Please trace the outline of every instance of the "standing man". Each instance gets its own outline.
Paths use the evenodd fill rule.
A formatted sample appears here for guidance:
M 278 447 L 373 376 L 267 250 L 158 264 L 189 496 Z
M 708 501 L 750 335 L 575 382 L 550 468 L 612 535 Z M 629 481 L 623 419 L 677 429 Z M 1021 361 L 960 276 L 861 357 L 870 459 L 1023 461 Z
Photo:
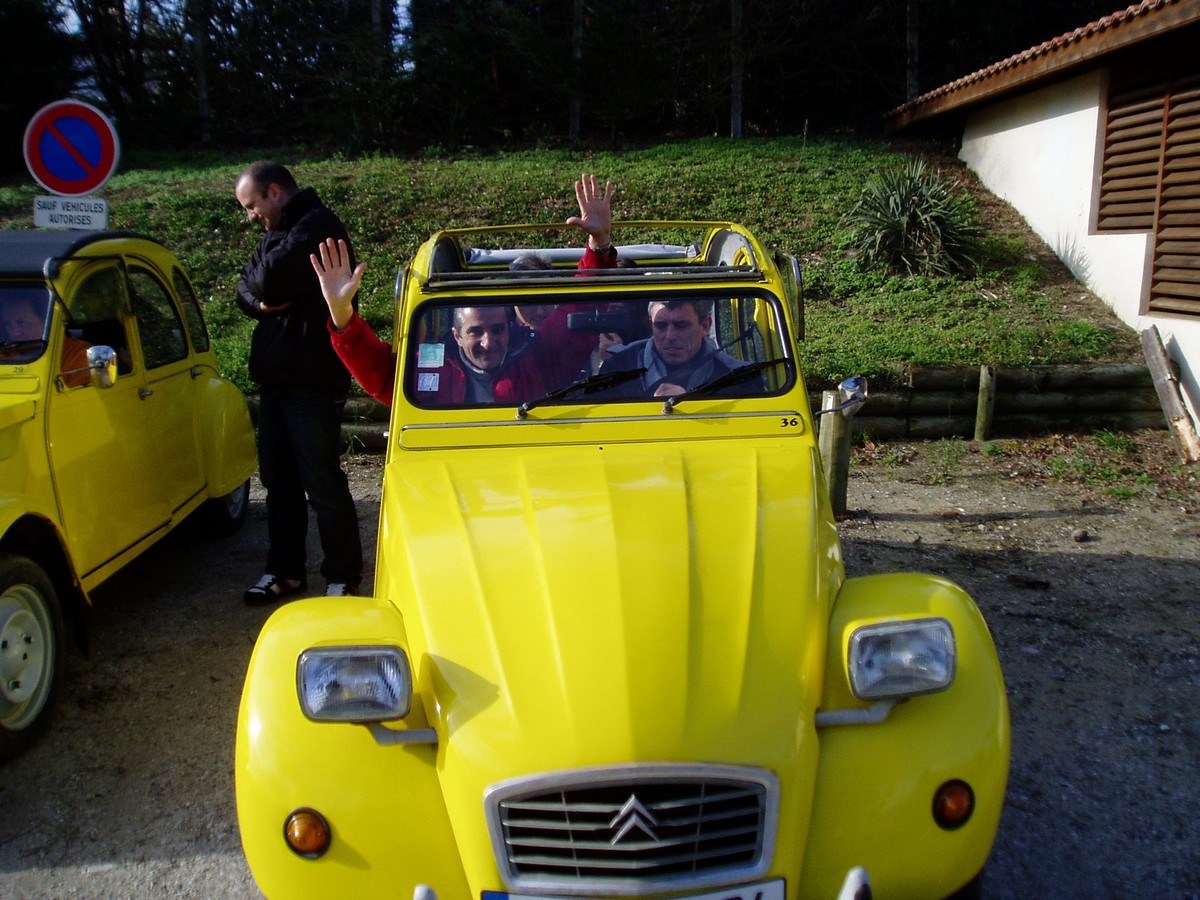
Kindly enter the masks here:
M 330 346 L 327 322 L 330 317 L 309 258 L 330 234 L 348 242 L 347 232 L 338 217 L 322 204 L 313 188 L 299 189 L 291 173 L 281 164 L 263 160 L 251 164 L 239 177 L 234 191 L 250 222 L 262 224 L 266 231 L 238 280 L 236 302 L 244 313 L 257 321 L 252 338 L 248 373 L 260 386 L 258 441 L 260 476 L 267 493 L 269 546 L 264 575 L 244 593 L 245 602 L 252 605 L 271 603 L 307 588 L 306 540 L 309 502 L 315 511 L 324 558 L 321 567 L 328 597 L 358 593 L 362 574 L 362 551 L 356 510 L 340 460 L 342 412 L 351 377 Z

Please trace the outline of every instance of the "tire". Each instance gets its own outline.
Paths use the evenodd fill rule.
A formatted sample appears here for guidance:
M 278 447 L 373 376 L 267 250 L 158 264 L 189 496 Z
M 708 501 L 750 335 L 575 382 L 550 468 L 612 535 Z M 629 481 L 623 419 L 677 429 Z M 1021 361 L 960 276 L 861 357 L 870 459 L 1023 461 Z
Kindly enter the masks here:
M 28 558 L 0 553 L 0 761 L 11 759 L 27 750 L 47 727 L 65 672 L 64 628 L 62 614 L 54 587 L 41 567 Z
M 249 505 L 250 481 L 248 479 L 239 486 L 224 496 L 205 501 L 198 510 L 200 523 L 205 535 L 213 537 L 228 537 L 239 531 L 244 523 Z

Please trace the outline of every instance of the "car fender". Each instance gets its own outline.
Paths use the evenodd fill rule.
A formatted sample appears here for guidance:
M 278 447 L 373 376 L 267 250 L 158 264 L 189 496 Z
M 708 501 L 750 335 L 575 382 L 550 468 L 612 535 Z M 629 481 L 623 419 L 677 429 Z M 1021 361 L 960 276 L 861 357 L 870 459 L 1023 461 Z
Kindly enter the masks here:
M 3 487 L 0 491 L 0 548 L 27 556 L 46 569 L 65 605 L 64 612 L 73 617 L 79 607 L 91 602 L 79 576 L 63 526 L 53 477 L 48 469 L 43 437 L 44 421 L 37 417 L 37 405 L 41 400 L 19 399 L 15 402 L 0 402 L 0 465 L 3 471 Z
M 200 430 L 199 439 L 204 451 L 205 476 L 210 497 L 221 497 L 235 489 L 254 473 L 257 463 L 257 452 L 254 431 L 244 395 L 229 381 L 207 374 L 200 376 L 205 381 L 200 392 L 201 403 L 196 422 Z
M 31 501 L 28 496 L 21 494 L 0 496 L 0 545 L 4 540 L 16 523 L 31 513 L 30 505 Z M 32 514 L 35 518 L 43 519 L 49 518 L 35 509 Z
M 991 636 L 976 605 L 960 587 L 937 576 L 906 573 L 851 578 L 843 584 L 831 614 L 822 711 L 868 708 L 851 694 L 847 668 L 849 637 L 857 627 L 874 622 L 935 617 L 945 618 L 954 629 L 957 652 L 957 677 L 947 690 L 898 702 L 884 720 L 874 724 L 836 725 L 820 728 L 821 756 L 801 894 L 833 896 L 850 868 L 864 865 L 879 896 L 911 896 L 931 892 L 952 893 L 982 870 L 997 830 L 1005 793 L 1010 749 L 1009 717 L 1002 673 Z M 936 788 L 953 778 L 967 782 L 975 796 L 975 811 L 968 821 L 952 831 L 937 826 L 931 812 Z M 849 847 L 870 848 L 870 858 L 846 856 Z
M 449 851 L 456 843 L 442 797 L 438 773 L 439 747 L 434 743 L 380 744 L 364 724 L 313 722 L 304 716 L 297 697 L 296 661 L 304 650 L 314 646 L 387 644 L 409 651 L 403 619 L 393 604 L 375 598 L 347 597 L 300 600 L 284 605 L 264 624 L 251 658 L 239 711 L 235 758 L 238 817 L 245 854 L 258 885 L 266 896 L 412 896 L 418 884 L 434 885 L 440 897 L 465 897 L 470 894 L 457 854 Z M 329 850 L 317 859 L 306 859 L 289 850 L 282 839 L 285 817 L 300 806 L 315 809 L 327 820 L 333 838 Z M 406 720 L 384 724 L 390 732 L 428 728 L 419 694 L 428 688 L 428 663 L 410 658 L 414 687 L 412 710 Z

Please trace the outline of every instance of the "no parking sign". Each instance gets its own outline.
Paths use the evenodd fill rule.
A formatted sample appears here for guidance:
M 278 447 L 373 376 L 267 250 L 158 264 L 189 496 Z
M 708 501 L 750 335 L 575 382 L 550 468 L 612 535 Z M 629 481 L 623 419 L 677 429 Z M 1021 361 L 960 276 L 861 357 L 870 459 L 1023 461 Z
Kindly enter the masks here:
M 47 105 L 36 113 L 27 126 L 24 138 L 24 154 L 27 167 L 37 183 L 58 196 L 35 198 L 34 221 L 38 226 L 95 229 L 106 227 L 108 215 L 107 202 L 97 199 L 63 200 L 57 197 L 79 198 L 98 190 L 115 171 L 119 157 L 119 143 L 116 131 L 109 119 L 95 107 L 78 100 L 62 100 Z

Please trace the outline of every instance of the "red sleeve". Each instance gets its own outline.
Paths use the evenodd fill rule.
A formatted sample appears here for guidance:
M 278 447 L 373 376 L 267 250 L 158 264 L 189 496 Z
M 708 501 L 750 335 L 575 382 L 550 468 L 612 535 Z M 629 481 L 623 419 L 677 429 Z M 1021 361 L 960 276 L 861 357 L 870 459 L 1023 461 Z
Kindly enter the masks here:
M 567 327 L 567 316 L 572 312 L 584 312 L 595 309 L 595 302 L 562 304 L 538 327 L 539 342 L 537 346 L 546 375 L 547 389 L 553 389 L 573 382 L 590 362 L 591 352 L 596 348 L 597 338 L 592 334 L 571 332 Z M 585 251 L 577 266 L 578 271 L 616 268 L 618 256 L 615 247 L 610 246 L 607 251 L 597 252 L 585 245 Z
M 331 319 L 328 324 L 333 348 L 352 375 L 370 396 L 391 406 L 396 368 L 391 346 L 377 337 L 366 322 L 356 313 L 342 332 L 334 331 Z
M 617 268 L 618 255 L 615 246 L 610 246 L 606 251 L 600 252 L 595 251 L 589 246 L 585 246 L 585 251 L 577 266 L 577 270 L 602 269 Z
M 597 342 L 596 335 L 570 331 L 568 327 L 568 317 L 571 312 L 587 312 L 595 309 L 595 303 L 559 304 L 538 329 L 535 350 L 541 358 L 547 381 L 547 389 L 555 389 L 575 381 L 583 368 L 589 364 L 591 353 Z

